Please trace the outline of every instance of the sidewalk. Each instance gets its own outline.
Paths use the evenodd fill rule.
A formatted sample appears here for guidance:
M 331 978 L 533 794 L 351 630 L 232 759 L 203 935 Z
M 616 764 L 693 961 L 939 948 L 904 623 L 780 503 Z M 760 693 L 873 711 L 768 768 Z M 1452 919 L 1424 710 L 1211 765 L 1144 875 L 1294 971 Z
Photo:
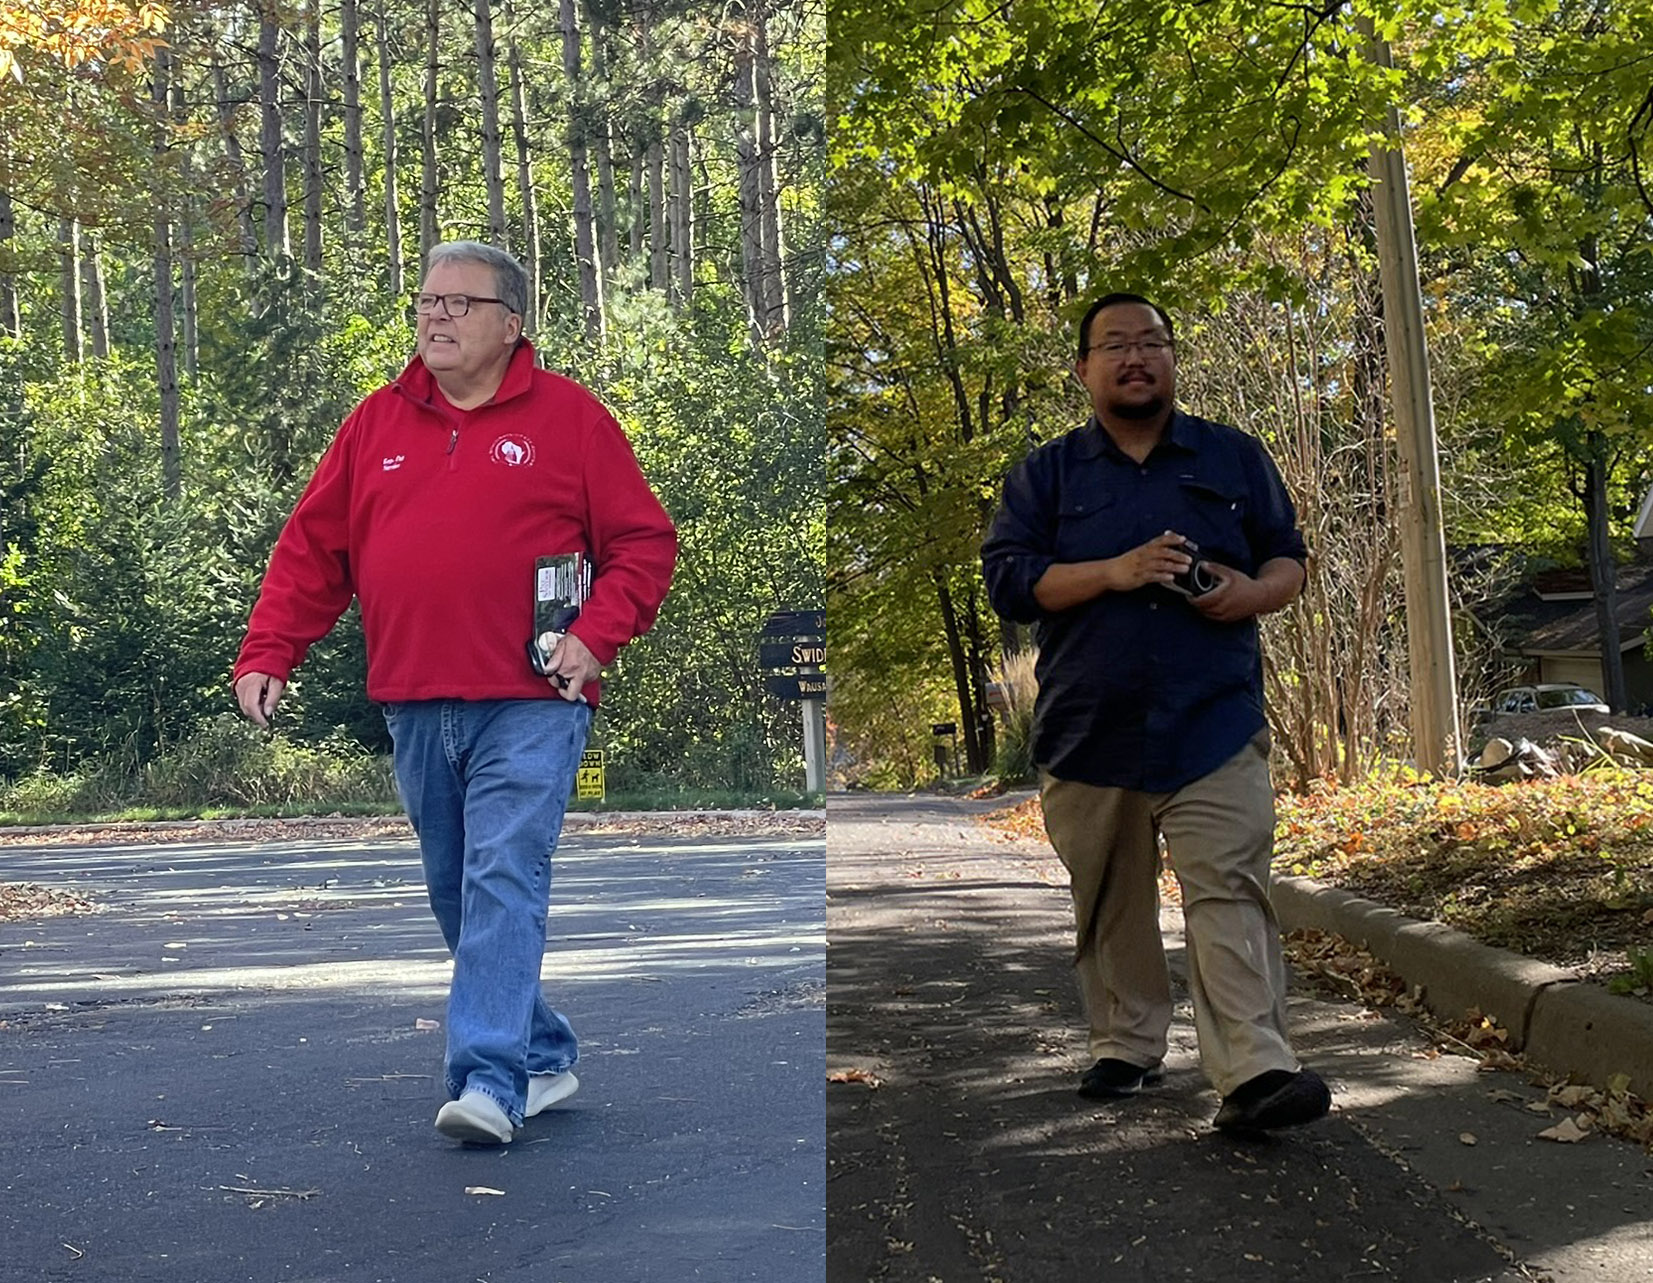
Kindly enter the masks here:
M 829 1069 L 851 1080 L 828 1086 L 828 1279 L 1055 1283 L 1084 1279 L 1329 1280 L 1386 1276 L 1415 1280 L 1653 1280 L 1653 1163 L 1636 1147 L 1599 1137 L 1564 1146 L 1536 1138 L 1560 1116 L 1539 1117 L 1544 1093 L 1520 1075 L 1478 1073 L 1472 1060 L 1438 1054 L 1411 1028 L 1353 1006 L 1294 991 L 1290 1011 L 1298 1051 L 1331 1082 L 1337 1108 L 1326 1122 L 1258 1145 L 1234 1142 L 1208 1129 L 1218 1101 L 1200 1074 L 1184 988 L 1179 918 L 1164 919 L 1180 999 L 1164 1086 L 1123 1105 L 1092 1105 L 1073 1094 L 1085 1057 L 1077 997 L 1069 966 L 1071 915 L 1061 868 L 1043 844 L 997 842 L 969 818 L 1005 803 L 858 795 L 828 800 Z

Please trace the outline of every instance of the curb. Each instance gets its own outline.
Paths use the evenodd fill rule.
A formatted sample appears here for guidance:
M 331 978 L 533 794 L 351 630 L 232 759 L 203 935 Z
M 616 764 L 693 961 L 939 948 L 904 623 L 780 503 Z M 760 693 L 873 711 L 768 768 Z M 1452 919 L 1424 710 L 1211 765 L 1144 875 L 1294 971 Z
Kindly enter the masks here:
M 1614 1075 L 1628 1075 L 1632 1092 L 1653 1100 L 1653 1005 L 1615 995 L 1571 971 L 1481 943 L 1445 924 L 1416 920 L 1387 907 L 1306 877 L 1273 878 L 1270 893 L 1283 932 L 1310 927 L 1332 932 L 1364 946 L 1411 985 L 1422 986 L 1424 1003 L 1441 1019 L 1459 1019 L 1471 1006 L 1496 1019 L 1510 1032 L 1510 1049 L 1524 1051 L 1531 1062 L 1604 1088 Z

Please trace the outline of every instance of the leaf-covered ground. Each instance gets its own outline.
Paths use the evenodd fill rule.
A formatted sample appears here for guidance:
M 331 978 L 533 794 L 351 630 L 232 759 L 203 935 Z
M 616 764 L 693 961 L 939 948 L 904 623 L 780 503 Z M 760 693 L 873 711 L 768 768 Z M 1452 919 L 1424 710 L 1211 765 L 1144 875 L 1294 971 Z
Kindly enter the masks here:
M 1604 771 L 1504 786 L 1396 779 L 1279 797 L 1275 870 L 1309 875 L 1421 918 L 1443 921 L 1483 941 L 1606 979 L 1632 975 L 1631 950 L 1653 950 L 1653 772 Z M 986 818 L 995 828 L 1022 837 L 1044 837 L 1038 801 L 1033 799 Z

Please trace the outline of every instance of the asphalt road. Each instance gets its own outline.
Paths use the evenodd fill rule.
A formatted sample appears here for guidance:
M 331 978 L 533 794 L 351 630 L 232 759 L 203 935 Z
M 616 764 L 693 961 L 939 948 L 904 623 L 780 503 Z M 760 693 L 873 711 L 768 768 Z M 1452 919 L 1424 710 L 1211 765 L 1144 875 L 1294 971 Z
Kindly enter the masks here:
M 1042 843 L 994 843 L 966 817 L 993 804 L 863 795 L 828 799 L 829 1070 L 850 1080 L 828 1084 L 828 1278 L 834 1283 L 1074 1283 L 1220 1279 L 1227 1283 L 1388 1279 L 1433 1283 L 1653 1279 L 1653 1156 L 1603 1136 L 1566 1146 L 1536 1137 L 1560 1118 L 1542 1115 L 1544 1091 L 1517 1073 L 1478 1073 L 1473 1059 L 1439 1054 L 1415 1027 L 1295 989 L 1289 1010 L 1298 1053 L 1330 1081 L 1336 1107 L 1325 1122 L 1260 1143 L 1235 1142 L 1209 1129 L 1219 1100 L 1200 1074 L 1183 973 L 1180 915 L 1169 909 L 1162 920 L 1180 997 L 1163 1086 L 1121 1105 L 1084 1102 L 1073 1090 L 1088 1059 L 1071 967 L 1071 910 L 1060 865 Z
M 824 950 L 822 841 L 819 837 L 619 838 L 568 833 L 554 862 L 546 990 L 582 1036 L 581 1092 L 501 1149 L 465 1149 L 439 1136 L 441 1031 L 449 963 L 423 895 L 412 842 L 17 848 L 0 850 L 0 877 L 89 892 L 101 913 L 0 924 L 0 1281 L 96 1280 L 102 1283 L 644 1283 L 690 1280 L 808 1283 L 824 1278 Z

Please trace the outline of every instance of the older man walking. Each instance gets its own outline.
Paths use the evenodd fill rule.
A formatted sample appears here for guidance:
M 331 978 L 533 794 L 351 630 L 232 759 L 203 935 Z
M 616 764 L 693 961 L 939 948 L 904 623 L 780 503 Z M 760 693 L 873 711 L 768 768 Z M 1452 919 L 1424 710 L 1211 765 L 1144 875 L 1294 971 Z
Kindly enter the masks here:
M 459 241 L 435 247 L 415 303 L 418 351 L 399 378 L 361 401 L 341 427 L 276 543 L 232 678 L 242 712 L 266 726 L 294 669 L 355 598 L 359 598 L 368 653 L 367 694 L 382 704 L 392 739 L 398 788 L 420 843 L 430 903 L 453 959 L 445 1064 L 448 1101 L 435 1118 L 439 1132 L 467 1143 L 509 1143 L 525 1119 L 574 1093 L 577 1040 L 568 1020 L 548 1004 L 540 988 L 552 855 L 600 689 L 599 672 L 625 643 L 650 628 L 668 587 L 677 552 L 674 527 L 642 474 L 622 430 L 596 398 L 571 380 L 540 369 L 524 335 L 528 279 L 517 260 L 488 245 Z M 581 612 L 536 671 L 524 647 L 532 635 L 536 561 L 572 552 L 588 557 L 595 574 Z

